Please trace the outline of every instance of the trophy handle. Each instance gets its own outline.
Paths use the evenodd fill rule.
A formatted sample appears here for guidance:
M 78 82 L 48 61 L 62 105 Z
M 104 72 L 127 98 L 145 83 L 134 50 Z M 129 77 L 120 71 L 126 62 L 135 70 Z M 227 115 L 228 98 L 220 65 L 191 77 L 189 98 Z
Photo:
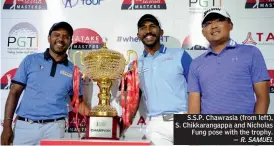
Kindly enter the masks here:
M 81 51 L 76 51 L 73 55 L 73 64 L 76 65 L 76 61 L 75 57 L 76 59 L 76 54 L 78 54 L 79 52 L 80 56 L 80 64 L 84 66 L 83 59 L 83 52 Z M 81 77 L 84 81 L 86 76 L 86 75 L 83 71 L 82 73 L 82 77 Z
M 128 56 L 126 63 L 126 65 L 128 65 L 130 61 L 130 55 L 133 54 L 134 54 L 134 55 L 136 59 L 137 60 L 138 60 L 138 56 L 136 51 L 132 50 L 128 50 L 127 53 L 127 58 Z
M 76 59 L 75 58 L 76 54 L 78 54 L 79 52 L 80 56 L 80 61 L 81 65 L 85 66 L 84 65 L 83 60 L 83 52 L 81 51 L 76 51 L 73 55 L 73 63 L 76 64 Z

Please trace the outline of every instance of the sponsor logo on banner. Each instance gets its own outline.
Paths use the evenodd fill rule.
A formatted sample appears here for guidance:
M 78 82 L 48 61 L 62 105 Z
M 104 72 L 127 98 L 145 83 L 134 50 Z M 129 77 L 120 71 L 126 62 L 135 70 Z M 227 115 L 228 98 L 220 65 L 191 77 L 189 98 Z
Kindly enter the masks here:
M 103 46 L 103 41 L 101 36 L 96 32 L 90 29 L 86 28 L 81 28 L 74 30 L 74 33 L 72 41 L 72 49 L 83 50 L 99 49 L 100 48 Z
M 74 30 L 74 34 L 72 40 L 72 45 L 69 51 L 69 55 L 71 59 L 74 64 L 78 65 L 78 66 L 82 72 L 83 70 L 83 60 L 84 58 L 90 50 L 99 49 L 103 46 L 103 40 L 101 36 L 96 32 L 95 31 L 88 28 L 79 28 Z
M 1 85 L 1 89 L 4 90 L 9 90 L 11 87 L 11 81 L 15 75 L 17 68 L 15 68 L 11 70 L 6 73 L 1 77 L 1 82 L 0 80 Z
M 274 70 L 268 70 L 268 72 L 270 76 L 270 93 L 274 93 Z
M 248 32 L 247 35 L 246 39 L 242 42 L 243 44 L 256 45 L 274 45 L 274 33 L 270 32 Z
M 201 14 L 209 8 L 214 7 L 222 7 L 222 0 L 189 0 L 189 12 L 192 14 Z
M 146 119 L 145 117 L 147 116 L 137 116 L 133 119 L 133 123 L 131 127 L 134 128 L 145 128 L 147 125 L 149 118 Z
M 69 133 L 78 133 L 76 123 L 77 120 L 78 122 L 78 127 L 81 133 L 87 132 L 86 131 L 86 124 L 87 122 L 85 121 L 89 119 L 87 118 L 86 118 L 83 116 L 79 114 L 78 113 L 78 117 L 76 119 L 76 114 L 72 111 L 70 111 L 68 115 L 68 123 L 65 131 Z
M 157 9 L 167 9 L 167 7 L 165 1 L 166 0 L 123 0 L 122 6 L 121 9 L 124 10 L 140 10 Z
M 7 44 L 7 53 L 13 55 L 23 54 L 26 55 L 39 52 L 38 51 L 38 33 L 36 28 L 31 24 L 27 22 L 21 22 L 12 27 L 9 33 Z
M 197 45 L 192 42 L 192 38 L 191 35 L 189 35 L 184 39 L 183 43 L 182 48 L 188 50 L 208 50 L 203 46 Z
M 91 6 L 100 5 L 103 0 L 62 0 L 63 4 L 64 4 L 65 8 L 70 8 L 74 7 L 78 5 L 87 6 Z
M 18 10 L 47 10 L 47 7 L 46 0 L 5 0 L 3 7 L 3 9 Z
M 146 121 L 144 117 L 142 116 L 140 116 L 139 121 L 138 119 L 137 125 L 144 126 L 142 125 L 146 125 Z
M 247 9 L 251 9 L 266 8 L 274 8 L 274 1 L 272 0 L 246 0 L 245 8 Z
M 136 36 L 118 36 L 117 38 L 117 42 L 140 42 L 141 40 Z M 167 42 L 169 37 L 170 36 L 162 36 L 160 39 L 161 42 Z

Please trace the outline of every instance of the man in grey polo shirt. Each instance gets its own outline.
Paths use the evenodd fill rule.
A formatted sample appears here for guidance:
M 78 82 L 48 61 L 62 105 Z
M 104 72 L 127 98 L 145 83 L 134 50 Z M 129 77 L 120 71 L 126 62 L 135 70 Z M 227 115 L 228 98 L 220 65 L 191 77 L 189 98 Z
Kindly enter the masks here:
M 205 38 L 209 41 L 210 45 L 207 52 L 194 59 L 190 67 L 188 79 L 189 105 L 188 113 L 193 114 L 267 114 L 270 100 L 269 95 L 269 81 L 270 79 L 263 56 L 258 48 L 254 46 L 238 44 L 230 38 L 230 32 L 233 28 L 233 24 L 228 13 L 224 9 L 218 8 L 211 8 L 204 13 L 204 17 L 202 23 L 202 32 Z
M 173 113 L 186 113 L 188 104 L 187 97 L 188 99 L 187 90 L 187 79 L 189 67 L 192 59 L 187 52 L 180 48 L 168 48 L 160 43 L 160 38 L 164 32 L 157 18 L 149 14 L 144 14 L 139 20 L 137 25 L 138 29 L 137 35 L 144 45 L 144 49 L 143 53 L 138 60 L 138 68 L 140 83 L 140 87 L 143 95 L 142 98 L 147 108 L 147 113 L 149 120 L 147 127 L 147 137 L 156 145 L 173 145 Z
M 73 72 L 74 66 L 72 62 L 68 60 L 66 52 L 70 45 L 71 45 L 73 32 L 71 25 L 65 22 L 54 23 L 49 32 L 48 39 L 50 46 L 44 53 L 37 53 L 26 56 L 17 70 L 16 74 L 12 80 L 13 85 L 9 93 L 8 98 L 6 103 L 3 130 L 1 137 L 1 144 L 8 145 L 12 142 L 13 133 L 11 125 L 15 110 L 17 106 L 21 93 L 24 92 L 21 102 L 16 111 L 17 117 L 16 125 L 14 131 L 14 136 L 13 145 L 39 145 L 41 139 L 57 139 L 64 138 L 65 126 L 65 118 L 68 114 L 67 101 L 67 96 L 73 96 Z M 86 103 L 80 101 L 79 114 L 87 114 L 90 110 Z M 82 83 L 80 83 L 80 88 L 79 95 L 82 96 Z

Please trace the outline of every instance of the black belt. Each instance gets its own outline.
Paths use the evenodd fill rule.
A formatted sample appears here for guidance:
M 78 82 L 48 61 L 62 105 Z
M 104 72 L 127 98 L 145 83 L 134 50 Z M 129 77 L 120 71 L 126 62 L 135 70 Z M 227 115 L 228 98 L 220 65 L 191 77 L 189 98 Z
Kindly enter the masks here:
M 26 118 L 25 118 L 18 116 L 18 120 L 20 120 L 32 123 L 46 123 L 53 122 L 61 120 L 65 120 L 65 118 L 64 117 L 55 119 L 40 120 L 33 120 Z

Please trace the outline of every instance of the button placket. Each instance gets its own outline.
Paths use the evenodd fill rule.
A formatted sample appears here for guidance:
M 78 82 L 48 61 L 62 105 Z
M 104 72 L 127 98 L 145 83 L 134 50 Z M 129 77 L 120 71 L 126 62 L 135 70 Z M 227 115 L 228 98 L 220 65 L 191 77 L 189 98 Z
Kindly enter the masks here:
M 219 54 L 215 57 L 217 57 L 217 64 L 219 64 L 220 66 L 221 62 L 221 55 Z
M 220 60 L 221 59 L 217 58 L 217 64 L 221 65 L 220 64 Z
M 218 73 L 218 75 L 221 71 L 221 56 L 220 55 L 216 55 L 216 65 L 217 63 L 216 69 L 216 73 Z
M 152 85 L 154 89 L 153 90 L 155 97 L 157 97 L 157 85 L 156 87 L 157 80 L 157 76 L 158 78 L 157 73 L 158 75 L 156 63 L 157 63 L 157 56 L 154 56 L 151 61 L 151 67 L 152 71 L 151 74 L 152 84 L 150 85 Z

